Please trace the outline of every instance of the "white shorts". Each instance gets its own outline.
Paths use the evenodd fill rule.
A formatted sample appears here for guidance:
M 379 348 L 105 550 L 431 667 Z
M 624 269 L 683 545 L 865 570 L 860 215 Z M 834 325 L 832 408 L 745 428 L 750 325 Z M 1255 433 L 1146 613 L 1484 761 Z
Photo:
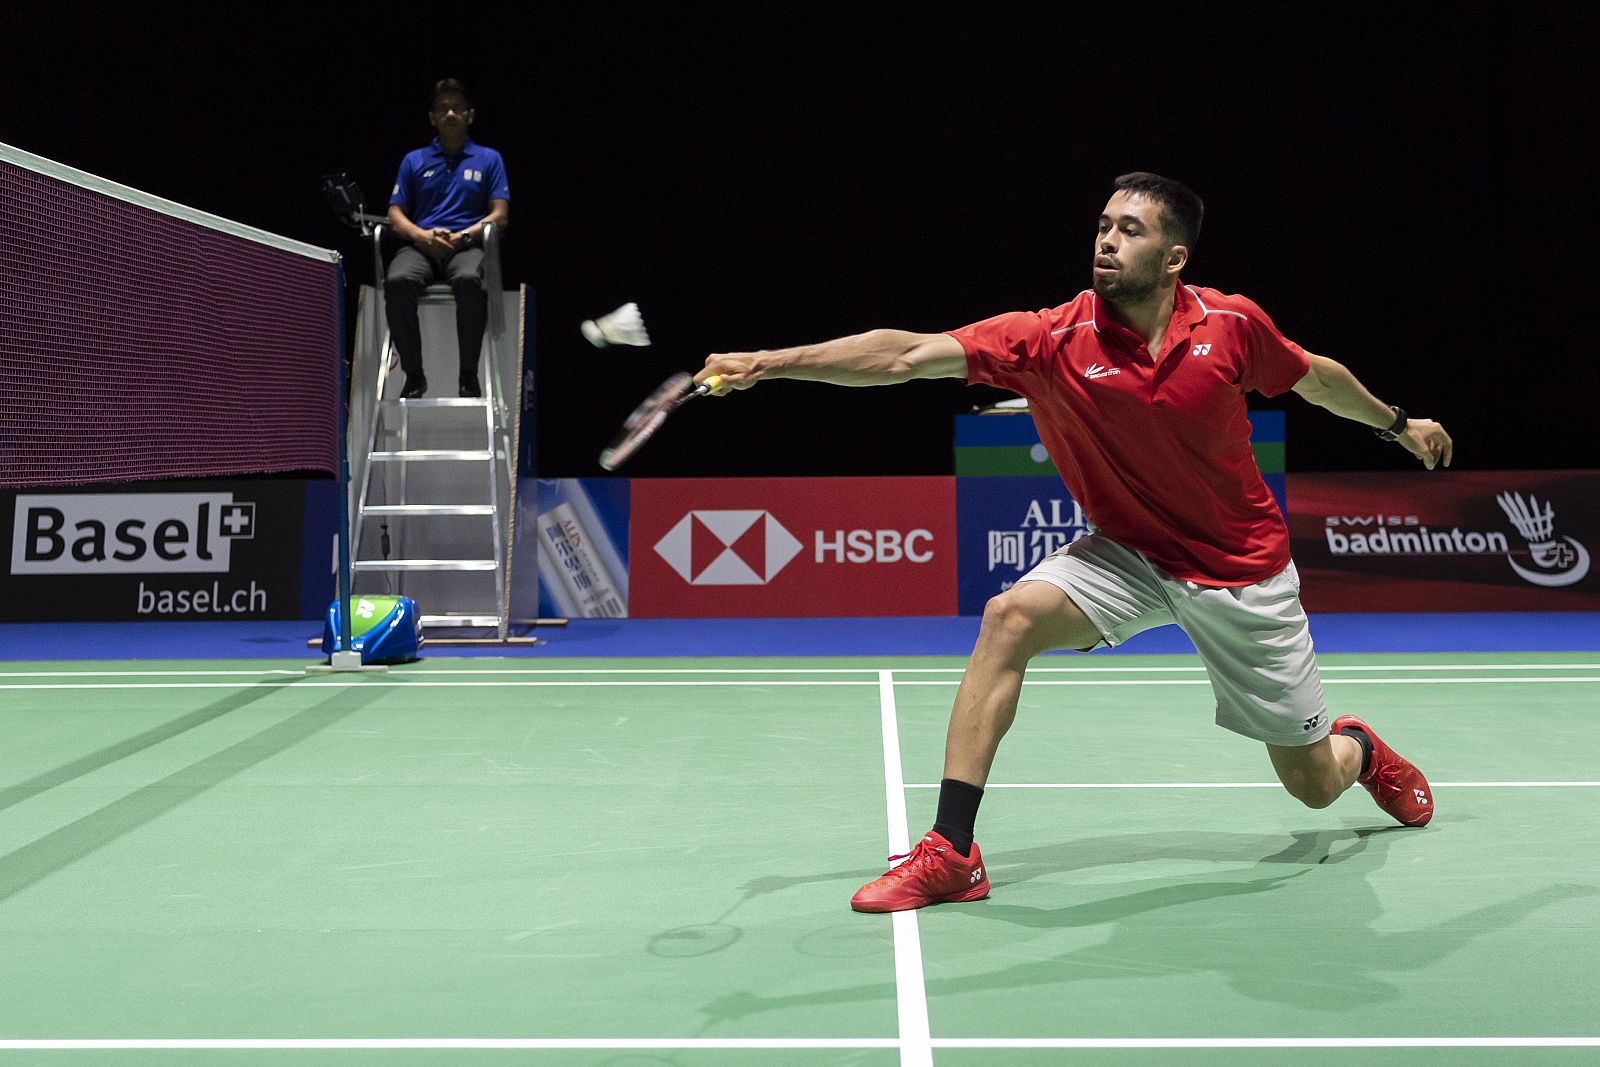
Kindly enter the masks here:
M 1018 581 L 1044 581 L 1063 590 L 1103 636 L 1094 647 L 1114 647 L 1135 634 L 1162 625 L 1177 623 L 1192 640 L 1207 670 L 1216 700 L 1216 723 L 1223 727 L 1274 746 L 1302 746 L 1320 741 L 1329 732 L 1329 721 L 1306 615 L 1299 601 L 1299 577 L 1292 561 L 1281 573 L 1251 586 L 1209 587 L 1175 579 L 1157 569 L 1141 554 L 1093 532 L 1052 553 Z

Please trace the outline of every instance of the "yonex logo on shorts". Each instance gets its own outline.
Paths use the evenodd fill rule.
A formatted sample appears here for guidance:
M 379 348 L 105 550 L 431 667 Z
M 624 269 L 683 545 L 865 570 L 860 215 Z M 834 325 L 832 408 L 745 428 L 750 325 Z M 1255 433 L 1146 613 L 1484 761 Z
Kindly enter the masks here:
M 689 512 L 654 545 L 655 552 L 687 582 L 693 585 L 764 585 L 777 575 L 801 550 L 802 544 L 766 510 L 698 510 Z

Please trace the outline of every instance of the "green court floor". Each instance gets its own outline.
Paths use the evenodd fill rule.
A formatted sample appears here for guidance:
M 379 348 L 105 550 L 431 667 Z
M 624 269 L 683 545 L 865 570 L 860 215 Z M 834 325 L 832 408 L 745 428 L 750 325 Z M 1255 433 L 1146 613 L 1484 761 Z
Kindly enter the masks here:
M 1047 657 L 1030 673 L 1016 727 L 1001 751 L 978 825 L 995 892 L 989 900 L 892 917 L 853 914 L 848 897 L 932 821 L 946 718 L 962 664 L 956 659 L 633 660 L 433 659 L 374 675 L 309 674 L 292 662 L 0 663 L 0 1064 L 733 1064 L 1580 1063 L 1600 1060 L 1600 655 L 1582 654 L 1324 656 L 1330 705 L 1362 714 L 1433 780 L 1439 813 L 1426 830 L 1395 828 L 1358 788 L 1324 811 L 1303 809 L 1275 785 L 1262 746 L 1216 728 L 1206 678 L 1193 657 Z

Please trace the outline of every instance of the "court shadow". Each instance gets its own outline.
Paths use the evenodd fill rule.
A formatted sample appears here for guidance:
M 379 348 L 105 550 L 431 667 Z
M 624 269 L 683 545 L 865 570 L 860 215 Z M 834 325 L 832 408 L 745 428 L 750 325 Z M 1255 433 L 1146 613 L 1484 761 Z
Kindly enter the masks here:
M 103 768 L 245 707 L 287 687 L 283 685 L 257 686 L 241 689 L 203 707 L 106 746 L 24 781 L 0 790 L 0 811 Z
M 248 738 L 135 791 L 0 858 L 0 901 L 8 900 L 16 894 L 198 796 L 222 782 L 294 746 L 378 699 L 381 691 L 374 687 L 343 687 L 325 699 Z M 225 701 L 202 710 L 214 719 L 222 705 L 238 708 L 242 703 Z
M 1147 888 L 1110 898 L 1053 909 L 1043 909 L 989 902 L 976 914 L 986 921 L 1002 921 L 1017 925 L 1044 929 L 1094 926 L 1126 920 L 1160 910 L 1178 908 L 1224 898 L 1264 893 L 1278 889 L 1291 880 L 1310 873 L 1309 868 L 1258 879 L 1173 882 L 1171 878 L 1149 879 Z
M 1413 831 L 1386 827 L 1296 832 L 1286 844 L 1281 835 L 1118 835 L 1097 839 L 1099 847 L 1080 848 L 1082 841 L 1037 852 L 1055 857 L 1049 873 L 1160 859 L 1244 860 L 1249 866 L 1198 880 L 1167 876 L 1136 881 L 1134 891 L 1049 909 L 990 901 L 937 909 L 920 921 L 968 923 L 974 952 L 1006 942 L 977 932 L 993 923 L 1037 929 L 1105 928 L 1109 933 L 1092 945 L 991 970 L 926 979 L 928 998 L 965 996 L 976 992 L 1053 988 L 1070 997 L 1073 983 L 1215 974 L 1244 998 L 1330 1012 L 1398 1002 L 1412 995 L 1404 975 L 1425 971 L 1479 938 L 1523 921 L 1536 911 L 1572 899 L 1600 894 L 1600 886 L 1568 884 L 1549 885 L 1420 927 L 1398 930 L 1384 928 L 1386 912 L 1368 876 L 1384 867 L 1391 849 Z M 766 1011 L 896 997 L 893 981 L 781 997 L 739 992 L 704 1004 L 706 1028 Z M 1039 861 L 1025 854 L 1021 866 L 1026 870 Z M 1332 914 L 1338 923 L 1306 921 Z
M 1392 829 L 1330 830 L 1292 834 L 1286 845 L 1280 835 L 1167 833 L 1136 835 L 1112 835 L 1012 853 L 1022 859 L 990 870 L 995 886 L 1012 885 L 1043 874 L 1107 865 L 1173 859 L 1313 865 L 1339 861 L 1362 850 L 1368 836 Z M 842 883 L 848 887 L 874 878 L 882 868 L 811 873 L 797 876 L 767 875 L 746 882 L 737 901 L 712 921 L 659 931 L 647 941 L 647 951 L 658 956 L 706 956 L 730 947 L 742 937 L 743 929 L 727 921 L 750 899 L 809 884 Z M 1147 892 L 1125 896 L 1120 907 L 1135 911 L 1177 906 L 1207 898 L 1270 891 L 1292 874 L 1244 882 L 1232 881 L 1172 883 L 1166 879 Z M 1017 924 L 1043 927 L 1091 925 L 1112 920 L 1116 908 L 1101 904 L 1080 908 L 1052 919 L 1026 909 L 989 916 L 1010 915 Z M 1335 851 L 1335 845 L 1348 839 L 1351 846 Z M 1261 849 L 1276 847 L 1276 851 L 1262 857 Z M 1002 907 L 989 902 L 985 910 Z
M 845 878 L 850 872 L 790 877 L 786 876 L 762 876 L 745 883 L 739 897 L 719 915 L 709 922 L 684 925 L 657 932 L 648 939 L 646 949 L 650 954 L 665 957 L 684 957 L 709 955 L 730 948 L 743 937 L 743 928 L 728 921 L 745 903 L 761 896 L 777 893 L 796 886 Z
M 1257 834 L 1226 832 L 1166 832 L 1108 835 L 1019 850 L 1007 850 L 1001 864 L 989 863 L 990 880 L 996 887 L 1020 884 L 1039 877 L 1105 867 L 1175 860 L 1228 863 L 1314 865 L 1342 862 L 1361 853 L 1374 836 L 1409 832 L 1405 827 L 1393 825 L 1378 827 L 1340 828 L 1290 833 L 1287 842 L 1282 834 Z
M 1198 881 L 1161 876 L 1146 880 L 1147 888 L 1109 898 L 1051 909 L 988 902 L 978 913 L 982 918 L 1038 928 L 1094 926 L 1134 918 L 1151 912 L 1226 898 L 1274 891 L 1311 872 L 1314 867 L 1348 862 L 1366 851 L 1370 842 L 1405 827 L 1394 826 L 1293 832 L 1288 843 L 1263 856 L 1258 850 L 1282 840 L 1271 835 L 1225 834 L 1187 834 L 1115 835 L 1097 840 L 1101 843 L 1122 842 L 1124 847 L 1110 849 L 1113 863 L 1128 864 L 1152 861 L 1199 860 L 1214 862 L 1252 861 L 1255 865 L 1293 865 L 1301 869 L 1254 878 Z M 1108 865 L 1105 854 L 1075 842 L 1068 851 L 1075 860 L 1054 870 L 1074 871 Z M 1001 876 L 994 884 L 1002 887 L 1023 880 Z

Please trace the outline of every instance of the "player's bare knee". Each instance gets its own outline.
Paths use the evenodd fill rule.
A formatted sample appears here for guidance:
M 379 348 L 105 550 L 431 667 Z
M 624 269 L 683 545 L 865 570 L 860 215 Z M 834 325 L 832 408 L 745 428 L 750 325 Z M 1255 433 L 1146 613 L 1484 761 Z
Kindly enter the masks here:
M 1029 636 L 1037 621 L 1034 615 L 1023 607 L 1006 591 L 992 598 L 986 603 L 982 619 L 981 635 L 991 641 L 1011 650 L 1025 650 L 1029 643 Z

